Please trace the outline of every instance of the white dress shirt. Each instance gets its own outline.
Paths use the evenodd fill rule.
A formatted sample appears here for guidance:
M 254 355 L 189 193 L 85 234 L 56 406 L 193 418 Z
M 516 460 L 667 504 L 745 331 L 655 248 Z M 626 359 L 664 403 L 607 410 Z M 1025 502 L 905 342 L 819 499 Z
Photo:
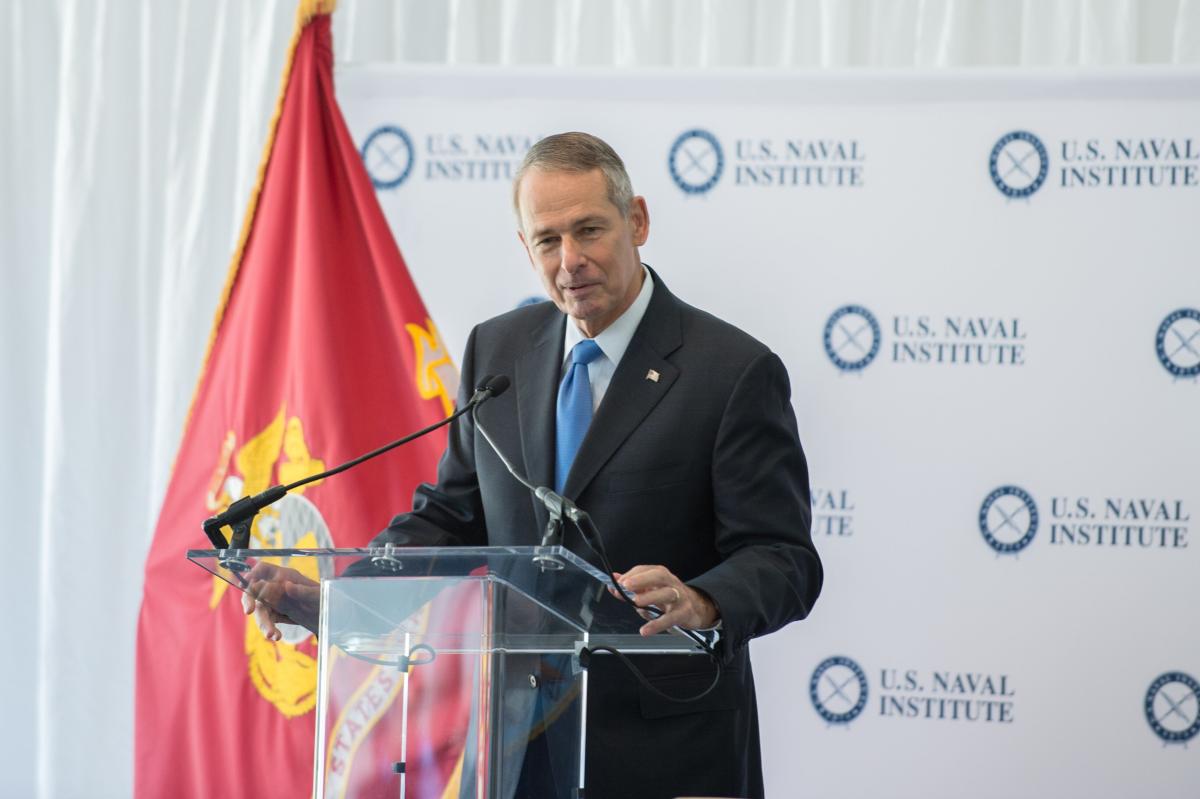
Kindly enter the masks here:
M 593 339 L 603 354 L 587 366 L 592 395 L 593 412 L 597 409 L 611 381 L 613 375 L 647 309 L 653 290 L 653 280 L 648 271 L 643 267 L 644 280 L 638 296 L 619 318 Z M 576 324 L 567 317 L 560 382 L 569 367 L 571 349 L 586 337 Z

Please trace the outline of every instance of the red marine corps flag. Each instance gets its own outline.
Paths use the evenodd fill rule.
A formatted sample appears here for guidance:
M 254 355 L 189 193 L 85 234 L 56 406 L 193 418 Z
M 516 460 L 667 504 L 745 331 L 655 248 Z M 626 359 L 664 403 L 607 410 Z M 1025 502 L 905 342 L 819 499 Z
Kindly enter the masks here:
M 147 563 L 138 633 L 136 704 L 135 784 L 137 797 L 304 797 L 312 795 L 317 664 L 316 640 L 299 627 L 277 642 L 267 641 L 241 609 L 239 592 L 185 559 L 186 549 L 208 547 L 200 523 L 242 497 L 316 473 L 446 416 L 451 411 L 458 375 L 406 269 L 334 97 L 329 10 L 332 2 L 302 2 L 259 175 L 228 277 Z M 396 511 L 409 507 L 416 484 L 433 478 L 446 435 L 441 431 L 332 479 L 311 483 L 260 513 L 252 531 L 252 547 L 363 547 Z M 394 670 L 363 668 L 359 688 L 331 716 L 331 751 L 322 754 L 334 772 L 325 787 L 343 796 L 397 795 L 392 763 L 401 759 L 390 723 L 380 723 L 396 698 L 403 677 Z M 437 718 L 402 756 L 422 770 L 423 796 L 455 795 L 468 711 L 454 687 L 438 685 L 425 692 L 444 697 L 421 711 Z

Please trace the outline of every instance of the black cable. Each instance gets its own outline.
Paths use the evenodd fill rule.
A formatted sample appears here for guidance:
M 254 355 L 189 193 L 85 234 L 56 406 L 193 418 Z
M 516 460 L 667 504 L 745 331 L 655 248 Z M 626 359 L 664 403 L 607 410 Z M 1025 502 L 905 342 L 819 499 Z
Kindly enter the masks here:
M 392 660 L 372 657 L 352 652 L 342 649 L 345 654 L 355 659 L 376 665 L 395 667 L 400 670 L 407 671 L 411 667 L 426 665 L 434 661 L 437 656 L 436 650 L 431 646 L 423 643 L 412 647 L 409 655 L 401 655 L 397 660 Z M 426 651 L 430 656 L 418 660 L 411 657 L 411 653 L 415 653 L 419 651 Z
M 715 666 L 715 674 L 712 682 L 702 693 L 689 697 L 674 697 L 655 687 L 629 658 L 614 647 L 598 646 L 584 649 L 583 651 L 606 651 L 616 655 L 642 686 L 654 694 L 670 702 L 683 704 L 697 701 L 708 695 L 715 689 L 723 674 L 723 667 L 720 658 L 706 639 L 695 631 L 677 626 L 676 628 L 700 647 Z M 618 597 L 637 611 L 645 611 L 656 618 L 663 616 L 665 611 L 653 606 L 640 607 L 627 595 L 625 590 L 616 582 L 613 569 L 608 559 L 602 538 L 588 514 L 581 510 L 575 515 L 570 517 L 580 533 L 581 537 L 601 560 L 603 568 Z M 597 546 L 593 546 L 588 540 L 595 536 Z M 591 529 L 585 531 L 585 526 Z
M 561 501 L 561 513 L 574 524 L 586 546 L 596 555 L 616 596 L 636 611 L 644 611 L 656 618 L 663 616 L 665 611 L 653 606 L 639 607 L 616 581 L 613 568 L 607 554 L 603 539 L 589 514 L 576 506 L 568 498 L 550 494 Z M 609 651 L 618 656 L 624 664 L 647 689 L 669 701 L 678 702 L 689 702 L 698 700 L 714 690 L 723 672 L 722 664 L 711 644 L 702 636 L 695 631 L 676 626 L 678 630 L 695 643 L 716 665 L 716 673 L 713 682 L 705 691 L 695 697 L 683 698 L 672 697 L 655 688 L 626 656 L 611 647 L 594 647 L 591 651 Z M 518 471 L 492 439 L 476 414 L 471 413 L 477 429 L 511 475 L 520 483 L 545 503 L 543 492 L 548 491 L 534 485 Z M 488 381 L 493 378 L 489 377 L 480 383 L 479 390 L 484 390 Z M 509 385 L 505 377 L 504 390 Z
M 577 513 L 573 516 L 568 515 L 579 531 L 582 539 L 599 559 L 607 577 L 619 599 L 638 611 L 644 611 L 657 618 L 662 616 L 666 612 L 654 606 L 641 607 L 629 597 L 613 576 L 615 571 L 608 558 L 602 538 L 588 514 L 580 509 L 576 509 Z M 680 632 L 697 644 L 709 657 L 719 661 L 715 652 L 707 640 L 693 630 L 679 627 Z M 596 539 L 596 546 L 591 543 L 592 537 Z
M 623 653 L 616 648 L 604 645 L 590 647 L 584 647 L 581 651 L 581 655 L 585 660 L 594 652 L 601 651 L 608 652 L 616 656 L 630 671 L 642 686 L 649 691 L 667 701 L 680 704 L 684 704 L 697 701 L 705 697 L 715 689 L 723 674 L 723 667 L 719 658 L 710 655 L 711 659 L 715 666 L 716 670 L 713 680 L 707 688 L 697 695 L 688 697 L 677 697 L 669 695 L 653 685 L 631 660 Z

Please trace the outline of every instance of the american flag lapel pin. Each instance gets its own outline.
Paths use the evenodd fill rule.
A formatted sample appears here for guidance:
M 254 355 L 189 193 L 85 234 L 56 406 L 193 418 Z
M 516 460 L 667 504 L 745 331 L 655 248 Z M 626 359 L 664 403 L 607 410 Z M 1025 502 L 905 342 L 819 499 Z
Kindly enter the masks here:
M 650 369 L 646 374 L 646 379 L 657 383 L 660 378 L 660 373 L 653 369 Z

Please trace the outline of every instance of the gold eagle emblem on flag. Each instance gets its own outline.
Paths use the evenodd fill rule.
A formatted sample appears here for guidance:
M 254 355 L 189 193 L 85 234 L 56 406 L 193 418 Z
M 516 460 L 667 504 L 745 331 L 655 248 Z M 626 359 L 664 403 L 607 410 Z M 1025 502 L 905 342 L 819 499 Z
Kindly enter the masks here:
M 277 414 L 266 427 L 239 446 L 234 431 L 227 431 L 206 494 L 206 507 L 215 514 L 226 510 L 236 499 L 259 493 L 274 483 L 290 483 L 325 470 L 324 461 L 311 455 L 300 417 L 286 415 L 286 405 L 281 405 Z M 278 642 L 265 640 L 252 617 L 246 617 L 245 640 L 248 674 L 257 691 L 281 713 L 289 718 L 307 713 L 315 706 L 317 678 L 316 650 L 310 632 L 290 624 L 280 628 L 284 638 Z M 258 513 L 251 528 L 251 547 L 260 549 L 321 548 L 334 546 L 332 536 L 317 507 L 303 495 L 305 488 L 321 484 L 320 479 L 295 491 Z M 320 580 L 316 562 L 310 559 L 264 558 L 264 561 L 295 568 L 314 580 Z M 215 610 L 230 584 L 214 576 L 209 606 Z

